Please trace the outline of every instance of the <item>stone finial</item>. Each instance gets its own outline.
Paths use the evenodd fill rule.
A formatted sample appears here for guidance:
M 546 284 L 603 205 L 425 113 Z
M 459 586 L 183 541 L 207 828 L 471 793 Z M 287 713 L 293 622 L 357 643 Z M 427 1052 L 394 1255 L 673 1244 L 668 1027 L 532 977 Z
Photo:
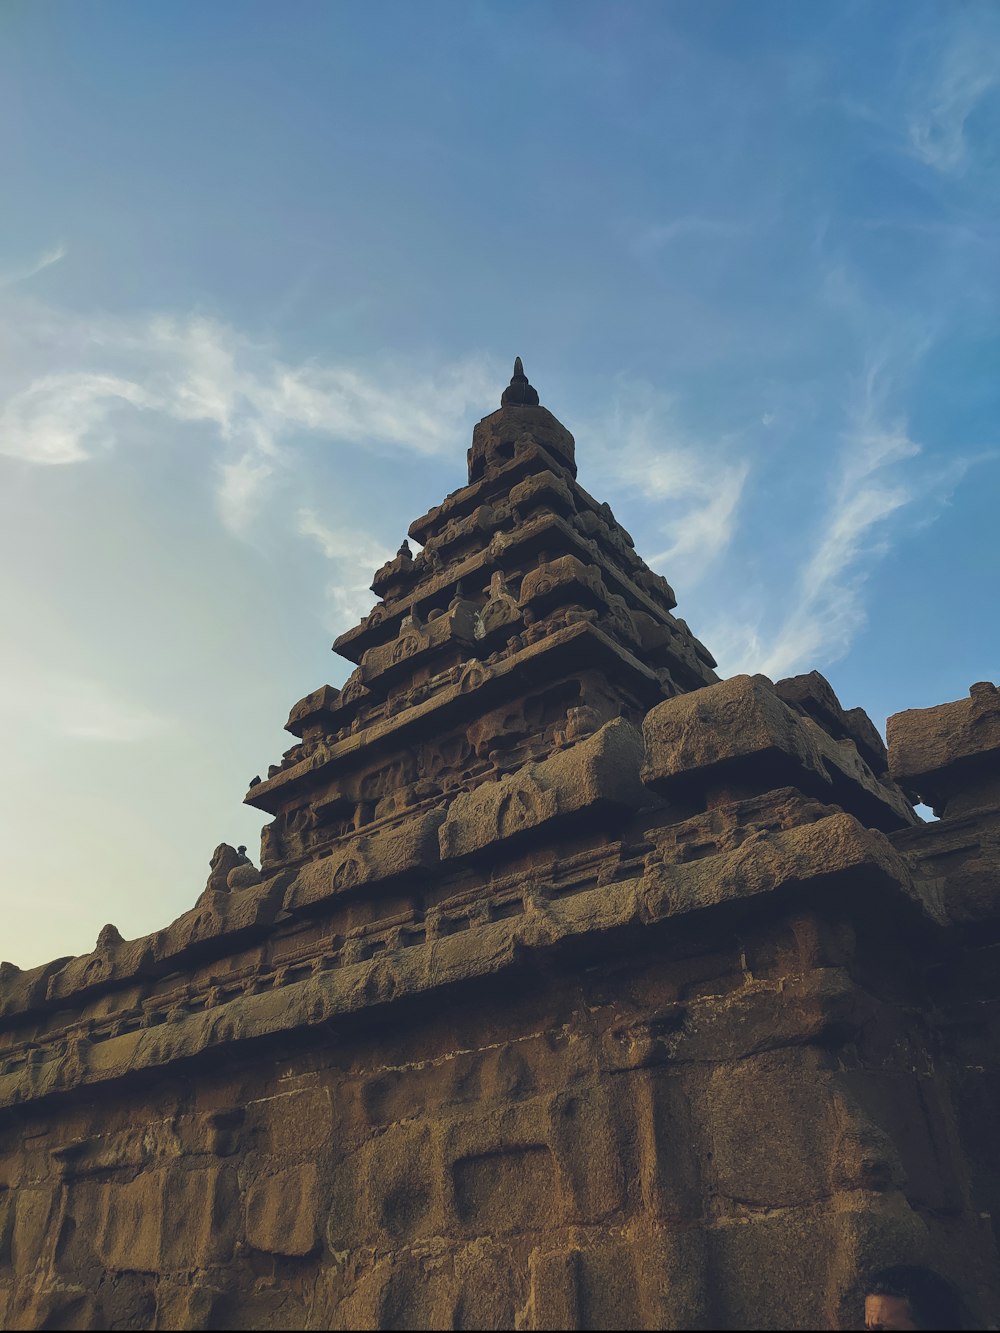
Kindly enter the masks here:
M 501 406 L 516 405 L 522 405 L 539 406 L 539 397 L 537 391 L 531 386 L 525 375 L 520 357 L 515 357 L 514 370 L 509 386 L 504 390 L 501 400 Z

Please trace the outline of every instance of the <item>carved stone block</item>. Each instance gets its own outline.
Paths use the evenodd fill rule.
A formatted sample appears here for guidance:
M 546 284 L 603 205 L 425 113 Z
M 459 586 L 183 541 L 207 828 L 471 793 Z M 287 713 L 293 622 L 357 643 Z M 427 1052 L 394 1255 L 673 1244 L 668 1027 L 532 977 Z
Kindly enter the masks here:
M 454 798 L 440 831 L 441 856 L 445 860 L 484 850 L 509 837 L 546 824 L 557 816 L 573 814 L 589 808 L 617 810 L 637 807 L 644 797 L 639 777 L 642 746 L 636 731 L 621 719 L 614 719 L 577 745 L 538 764 L 528 765 L 495 783 L 485 783 Z
M 800 716 L 780 699 L 766 676 L 736 676 L 716 685 L 668 700 L 649 711 L 642 726 L 647 751 L 642 777 L 652 787 L 667 794 L 685 792 L 721 799 L 728 793 L 742 795 L 790 785 L 836 803 L 867 821 L 889 830 L 916 822 L 912 809 L 894 785 L 880 782 L 861 758 L 853 741 L 834 742 L 811 718 Z
M 989 681 L 971 686 L 969 698 L 920 710 L 908 710 L 891 716 L 887 723 L 890 772 L 895 779 L 918 799 L 949 813 L 962 804 L 961 796 L 968 788 L 971 800 L 965 803 L 975 806 L 974 789 L 985 787 L 986 803 L 994 805 L 1000 792 L 996 785 L 1000 777 L 1000 690 Z
M 445 817 L 444 808 L 429 811 L 349 840 L 326 856 L 303 867 L 288 888 L 284 901 L 285 911 L 298 911 L 326 900 L 338 894 L 364 886 L 369 889 L 419 869 L 427 869 L 438 861 L 438 830 Z

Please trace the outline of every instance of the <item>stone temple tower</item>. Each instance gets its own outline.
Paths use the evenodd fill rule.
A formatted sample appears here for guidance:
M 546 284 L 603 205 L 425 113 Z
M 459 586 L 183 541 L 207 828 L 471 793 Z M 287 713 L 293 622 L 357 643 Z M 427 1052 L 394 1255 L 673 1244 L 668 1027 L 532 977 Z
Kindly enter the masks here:
M 0 1328 L 823 1328 L 856 1326 L 865 1273 L 888 1262 L 933 1263 L 984 1319 L 997 1299 L 1000 1157 L 995 1130 L 1000 1012 L 1000 693 L 980 683 L 967 700 L 890 719 L 890 753 L 861 709 L 843 709 L 823 676 L 717 678 L 712 657 L 677 617 L 672 588 L 645 565 L 611 511 L 577 484 L 573 436 L 539 401 L 518 360 L 499 409 L 475 426 L 465 485 L 412 524 L 397 556 L 374 574 L 375 609 L 334 645 L 356 667 L 341 691 L 324 685 L 293 706 L 287 725 L 296 742 L 245 797 L 266 815 L 259 871 L 240 849 L 220 845 L 196 906 L 161 931 L 129 942 L 108 925 L 92 953 L 27 971 L 0 964 Z M 911 800 L 930 801 L 942 819 L 924 825 Z

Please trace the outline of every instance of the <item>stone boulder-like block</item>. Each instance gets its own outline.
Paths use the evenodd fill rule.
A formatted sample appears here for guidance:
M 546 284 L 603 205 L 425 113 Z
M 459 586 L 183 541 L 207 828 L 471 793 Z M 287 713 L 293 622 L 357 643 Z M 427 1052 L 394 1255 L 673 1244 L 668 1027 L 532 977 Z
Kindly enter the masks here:
M 643 779 L 651 787 L 673 793 L 681 784 L 706 786 L 749 777 L 752 766 L 769 788 L 796 784 L 795 779 L 809 772 L 822 782 L 828 781 L 817 752 L 796 714 L 778 697 L 770 681 L 764 675 L 741 675 L 704 689 L 673 698 L 651 709 L 642 724 L 646 750 Z
M 444 1177 L 437 1135 L 426 1122 L 418 1118 L 386 1127 L 383 1132 L 367 1140 L 356 1151 L 346 1153 L 334 1176 L 325 1229 L 327 1245 L 336 1253 L 360 1244 L 384 1250 L 425 1241 L 447 1230 L 441 1199 Z
M 844 709 L 826 678 L 817 670 L 775 682 L 775 691 L 782 700 L 805 715 L 810 716 L 835 740 L 852 739 L 866 763 L 880 776 L 886 772 L 888 765 L 886 746 L 871 720 L 862 708 Z
M 969 698 L 925 709 L 907 710 L 889 717 L 887 724 L 890 772 L 906 791 L 941 812 L 954 797 L 966 791 L 1000 779 L 1000 690 L 988 681 L 971 686 Z
M 291 709 L 284 729 L 301 739 L 305 736 L 307 730 L 315 729 L 319 731 L 335 726 L 334 714 L 340 695 L 340 689 L 324 684 L 297 702 Z
M 256 1181 L 247 1192 L 245 1203 L 246 1232 L 248 1243 L 255 1249 L 274 1254 L 304 1257 L 313 1251 L 319 1239 L 317 1220 L 317 1168 L 315 1163 L 307 1162 L 277 1172 Z
M 555 818 L 591 809 L 625 810 L 640 807 L 645 797 L 639 774 L 643 748 L 637 731 L 621 718 L 609 721 L 590 737 L 538 764 L 529 764 L 496 782 L 486 783 L 455 798 L 438 833 L 443 861 L 485 850 L 505 839 L 542 826 Z
M 882 833 L 864 828 L 854 816 L 834 811 L 828 817 L 800 827 L 755 835 L 728 852 L 687 863 L 658 863 L 656 852 L 649 856 L 642 889 L 647 911 L 657 918 L 683 915 L 723 906 L 731 910 L 746 908 L 781 889 L 800 892 L 811 883 L 812 891 L 861 894 L 884 891 L 916 908 L 918 917 L 943 924 L 945 919 L 937 885 L 926 881 L 915 882 L 906 864 Z
M 29 1011 L 45 999 L 50 979 L 61 971 L 74 960 L 72 956 L 65 956 L 24 971 L 10 962 L 0 963 L 0 1019 L 16 1013 Z
M 668 796 L 684 799 L 753 794 L 786 786 L 837 804 L 867 824 L 888 832 L 918 822 L 915 814 L 895 785 L 880 782 L 861 756 L 853 740 L 835 740 L 815 721 L 796 712 L 780 698 L 768 677 L 742 675 L 666 701 L 649 711 L 642 726 L 646 752 L 642 775 L 646 784 Z
M 217 1167 L 194 1171 L 175 1166 L 143 1172 L 127 1183 L 110 1183 L 104 1186 L 97 1220 L 96 1251 L 101 1263 L 110 1270 L 141 1272 L 199 1268 L 229 1261 L 235 1241 L 234 1209 L 235 1187 L 231 1176 Z

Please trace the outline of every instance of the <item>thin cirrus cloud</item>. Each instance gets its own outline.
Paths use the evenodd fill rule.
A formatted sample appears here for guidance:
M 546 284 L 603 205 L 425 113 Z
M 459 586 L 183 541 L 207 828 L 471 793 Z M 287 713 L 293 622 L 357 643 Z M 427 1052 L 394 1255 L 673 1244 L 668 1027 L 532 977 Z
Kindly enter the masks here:
M 680 240 L 691 238 L 700 239 L 710 239 L 731 238 L 747 230 L 747 224 L 741 221 L 693 215 L 686 215 L 673 218 L 665 222 L 649 224 L 639 230 L 633 238 L 633 247 L 639 255 L 652 255 Z
M 8 287 L 29 280 L 45 269 L 60 262 L 68 253 L 67 247 L 61 243 L 40 254 L 36 259 L 21 267 L 0 271 L 0 288 Z
M 907 137 L 910 151 L 920 162 L 944 174 L 962 174 L 973 161 L 968 138 L 968 122 L 981 103 L 1000 86 L 1000 28 L 988 35 L 979 28 L 974 35 L 966 30 L 956 33 L 927 78 L 917 81 L 917 88 L 907 116 Z
M 436 371 L 434 411 L 421 408 L 419 367 L 384 365 L 376 378 L 354 367 L 313 361 L 291 366 L 229 326 L 204 316 L 87 320 L 25 302 L 0 315 L 0 347 L 15 343 L 14 326 L 25 332 L 17 343 L 20 356 L 0 382 L 0 454 L 41 465 L 77 464 L 128 440 L 130 413 L 138 411 L 173 422 L 200 423 L 212 429 L 219 445 L 216 498 L 220 516 L 227 529 L 242 536 L 258 511 L 281 468 L 285 442 L 296 433 L 316 433 L 364 447 L 392 446 L 431 456 L 453 446 L 462 416 L 492 393 L 495 377 L 482 359 L 468 358 Z M 35 348 L 37 364 L 25 363 L 22 347 Z
M 774 626 L 744 621 L 720 612 L 705 633 L 725 675 L 740 671 L 759 671 L 774 678 L 843 658 L 866 619 L 864 584 L 875 563 L 887 554 L 898 535 L 904 510 L 913 511 L 920 501 L 939 512 L 971 465 L 994 458 L 992 453 L 957 458 L 945 466 L 922 460 L 923 448 L 912 439 L 905 418 L 888 412 L 884 367 L 870 366 L 850 405 L 848 426 L 841 435 L 824 512 L 789 586 L 787 609 Z
M 136 383 L 112 374 L 69 372 L 39 376 L 24 388 L 9 397 L 0 413 L 0 453 L 41 465 L 57 465 L 81 462 L 91 457 L 98 440 L 106 434 L 115 409 L 123 405 L 139 408 L 153 408 L 160 405 L 160 400 Z
M 608 419 L 593 428 L 594 459 L 609 484 L 626 488 L 632 498 L 655 505 L 655 529 L 668 545 L 648 555 L 650 565 L 666 567 L 687 588 L 694 584 L 724 555 L 737 529 L 744 490 L 752 466 L 748 458 L 734 458 L 735 436 L 706 439 L 680 424 L 673 400 L 642 386 L 630 385 L 627 397 L 641 405 L 629 410 L 618 403 Z
M 370 586 L 373 574 L 389 557 L 389 553 L 371 534 L 347 527 L 332 528 L 322 522 L 313 510 L 303 507 L 296 515 L 296 527 L 299 534 L 312 540 L 328 560 L 334 562 L 334 578 L 328 589 L 332 613 L 330 629 L 339 632 L 353 625 L 371 610 L 373 598 Z

